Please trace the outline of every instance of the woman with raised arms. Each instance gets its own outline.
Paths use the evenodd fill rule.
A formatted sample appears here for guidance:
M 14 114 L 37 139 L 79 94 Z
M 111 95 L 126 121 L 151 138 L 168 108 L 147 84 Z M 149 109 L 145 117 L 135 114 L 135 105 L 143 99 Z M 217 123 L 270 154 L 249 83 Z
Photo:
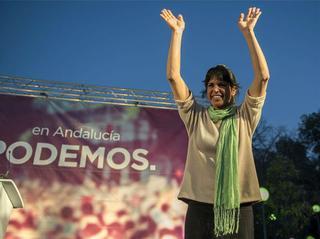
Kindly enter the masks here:
M 217 65 L 209 69 L 203 81 L 206 95 L 210 103 L 210 107 L 203 107 L 196 102 L 192 93 L 181 76 L 180 65 L 181 46 L 185 23 L 182 15 L 174 16 L 170 10 L 163 9 L 160 14 L 172 31 L 167 63 L 167 77 L 177 104 L 180 117 L 184 123 L 189 137 L 184 176 L 178 198 L 188 204 L 185 222 L 185 239 L 194 239 L 233 238 L 249 239 L 254 238 L 254 229 L 252 204 L 259 202 L 261 198 L 252 150 L 252 137 L 260 118 L 263 105 L 265 100 L 268 81 L 270 77 L 266 60 L 254 32 L 255 26 L 261 14 L 260 8 L 251 7 L 246 16 L 241 12 L 238 22 L 238 26 L 247 43 L 253 67 L 254 77 L 242 103 L 238 107 L 234 101 L 239 89 L 239 85 L 233 72 L 225 65 Z

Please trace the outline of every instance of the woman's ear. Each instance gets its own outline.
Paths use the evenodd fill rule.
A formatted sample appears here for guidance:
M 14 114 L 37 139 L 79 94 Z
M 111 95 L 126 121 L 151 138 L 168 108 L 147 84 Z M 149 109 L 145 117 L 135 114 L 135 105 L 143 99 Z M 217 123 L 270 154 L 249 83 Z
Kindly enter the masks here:
M 231 94 L 233 97 L 236 96 L 238 90 L 236 86 L 233 86 L 231 89 Z

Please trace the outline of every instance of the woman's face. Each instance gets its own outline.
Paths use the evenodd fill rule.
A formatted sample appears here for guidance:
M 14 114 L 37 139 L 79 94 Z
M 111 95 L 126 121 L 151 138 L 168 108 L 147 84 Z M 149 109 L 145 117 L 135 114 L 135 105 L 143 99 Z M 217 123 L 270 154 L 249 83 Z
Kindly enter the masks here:
M 211 78 L 207 85 L 207 97 L 211 104 L 215 109 L 221 109 L 225 108 L 229 106 L 233 103 L 233 99 L 235 96 L 237 91 L 235 87 L 231 87 L 230 84 L 224 81 L 220 80 L 215 77 L 214 77 L 212 78 Z

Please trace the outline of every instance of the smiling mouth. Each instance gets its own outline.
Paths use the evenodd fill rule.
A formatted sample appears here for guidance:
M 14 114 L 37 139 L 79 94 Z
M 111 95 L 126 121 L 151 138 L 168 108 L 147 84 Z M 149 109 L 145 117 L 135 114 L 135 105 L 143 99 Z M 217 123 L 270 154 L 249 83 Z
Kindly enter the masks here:
M 218 100 L 222 99 L 222 95 L 214 95 L 213 94 L 212 99 L 217 100 Z

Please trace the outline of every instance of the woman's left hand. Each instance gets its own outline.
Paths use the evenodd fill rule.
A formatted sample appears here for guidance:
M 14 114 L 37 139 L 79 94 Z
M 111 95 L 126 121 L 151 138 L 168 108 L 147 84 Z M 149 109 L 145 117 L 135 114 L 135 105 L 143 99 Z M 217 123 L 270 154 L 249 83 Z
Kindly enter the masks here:
M 241 13 L 239 18 L 238 23 L 239 28 L 242 32 L 251 31 L 253 30 L 259 18 L 262 13 L 259 8 L 253 7 L 254 8 L 249 8 L 248 11 L 247 15 L 244 19 L 244 15 L 245 14 Z

